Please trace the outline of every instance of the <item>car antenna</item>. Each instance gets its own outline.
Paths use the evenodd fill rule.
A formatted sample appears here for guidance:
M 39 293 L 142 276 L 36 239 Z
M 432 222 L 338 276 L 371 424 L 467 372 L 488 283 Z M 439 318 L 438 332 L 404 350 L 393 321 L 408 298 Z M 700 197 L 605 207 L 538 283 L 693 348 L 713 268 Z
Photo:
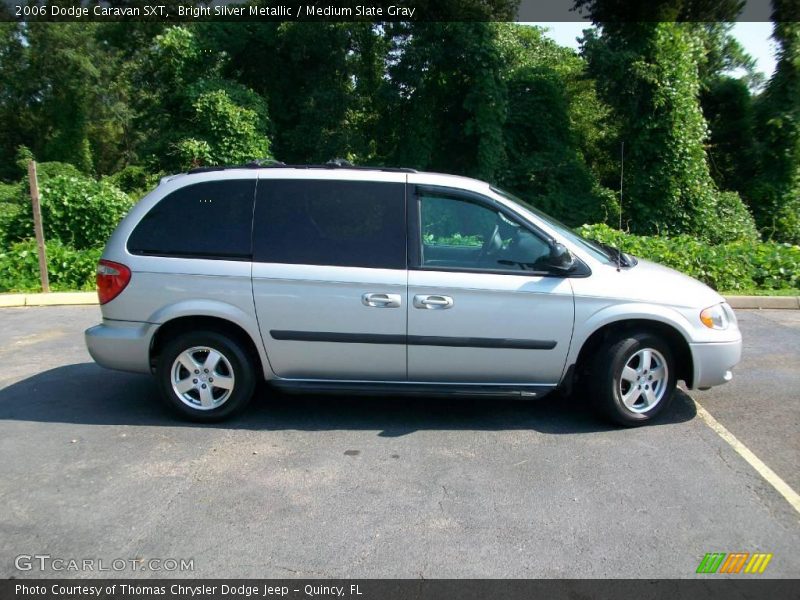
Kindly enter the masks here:
M 621 143 L 621 163 L 620 182 L 619 205 L 619 229 L 621 235 L 622 233 L 622 226 L 623 222 L 622 215 L 623 188 L 624 166 L 624 140 Z M 622 250 L 622 236 L 620 236 L 620 246 L 617 250 L 617 271 L 621 272 Z

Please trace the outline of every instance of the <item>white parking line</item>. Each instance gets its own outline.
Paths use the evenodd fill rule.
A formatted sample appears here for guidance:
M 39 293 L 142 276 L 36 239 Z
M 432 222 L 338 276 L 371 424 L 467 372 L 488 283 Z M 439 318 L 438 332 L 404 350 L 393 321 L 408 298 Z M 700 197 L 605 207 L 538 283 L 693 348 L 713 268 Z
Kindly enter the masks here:
M 800 495 L 769 467 L 762 461 L 696 401 L 692 397 L 698 416 L 742 457 L 775 489 L 783 496 L 796 511 L 800 514 Z

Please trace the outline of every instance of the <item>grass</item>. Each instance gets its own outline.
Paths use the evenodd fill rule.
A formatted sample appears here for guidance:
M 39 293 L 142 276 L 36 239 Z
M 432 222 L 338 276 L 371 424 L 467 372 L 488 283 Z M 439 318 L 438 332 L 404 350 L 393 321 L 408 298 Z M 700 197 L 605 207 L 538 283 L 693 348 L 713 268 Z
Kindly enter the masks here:
M 741 290 L 733 292 L 720 292 L 721 295 L 726 296 L 730 295 L 731 296 L 800 296 L 800 289 L 794 288 L 788 288 L 790 289 L 770 290 L 761 290 L 757 289 L 753 290 L 747 290 L 743 291 Z

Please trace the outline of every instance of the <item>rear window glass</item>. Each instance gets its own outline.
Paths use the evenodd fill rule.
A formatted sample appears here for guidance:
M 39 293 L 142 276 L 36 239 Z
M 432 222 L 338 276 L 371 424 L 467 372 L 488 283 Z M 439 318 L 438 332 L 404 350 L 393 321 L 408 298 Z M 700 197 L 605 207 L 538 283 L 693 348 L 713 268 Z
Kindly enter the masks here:
M 260 180 L 259 184 L 254 233 L 254 260 L 262 262 L 374 268 L 402 269 L 406 267 L 405 187 L 404 183 L 345 181 Z
M 224 259 L 249 259 L 252 255 L 251 241 L 252 219 L 255 190 L 255 179 L 249 180 L 230 180 L 207 182 L 186 186 L 168 195 L 152 208 L 136 227 L 128 240 L 128 250 L 135 254 L 175 256 Z

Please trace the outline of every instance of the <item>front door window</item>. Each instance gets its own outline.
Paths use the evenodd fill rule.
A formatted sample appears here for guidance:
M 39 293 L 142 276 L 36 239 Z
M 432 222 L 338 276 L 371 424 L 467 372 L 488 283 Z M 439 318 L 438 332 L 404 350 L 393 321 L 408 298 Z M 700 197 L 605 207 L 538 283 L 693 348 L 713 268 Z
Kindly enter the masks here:
M 421 266 L 425 268 L 482 270 L 493 271 L 544 271 L 550 249 L 546 241 L 494 209 L 468 200 L 432 195 L 421 195 L 420 200 L 421 244 Z

